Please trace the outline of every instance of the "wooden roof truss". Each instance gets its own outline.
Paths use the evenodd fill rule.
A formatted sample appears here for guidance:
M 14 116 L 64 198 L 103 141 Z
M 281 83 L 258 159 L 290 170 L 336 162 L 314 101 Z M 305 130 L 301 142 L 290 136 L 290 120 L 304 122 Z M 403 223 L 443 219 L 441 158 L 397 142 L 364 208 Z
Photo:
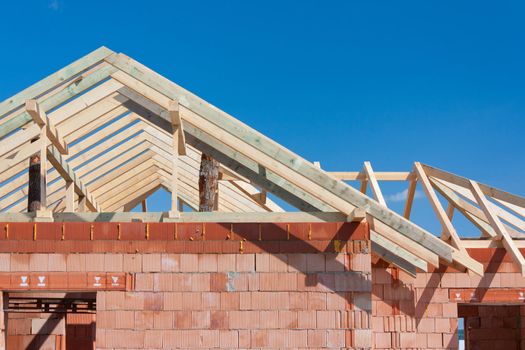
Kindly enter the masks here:
M 452 223 L 454 211 L 461 213 L 481 231 L 485 241 L 497 245 L 500 241 L 525 273 L 525 263 L 515 241 L 525 233 L 525 199 L 419 163 L 409 172 L 375 172 L 367 161 L 360 172 L 326 172 L 317 164 L 309 162 L 212 105 L 125 55 L 102 47 L 5 101 L 0 104 L 0 208 L 4 219 L 17 219 L 26 209 L 28 157 L 45 148 L 48 161 L 46 207 L 57 215 L 93 217 L 85 211 L 100 213 L 121 213 L 121 218 L 130 217 L 127 213 L 161 187 L 172 193 L 171 211 L 156 217 L 162 220 L 264 221 L 323 220 L 367 220 L 371 226 L 373 249 L 377 255 L 412 274 L 418 269 L 427 270 L 429 264 L 437 267 L 441 261 L 483 275 L 483 266 L 468 255 L 466 241 L 462 239 Z M 208 154 L 221 163 L 221 174 L 217 212 L 198 217 L 191 213 L 180 214 L 180 201 L 194 209 L 198 207 L 198 174 L 201 152 Z M 418 182 L 421 185 L 442 227 L 441 237 L 437 237 L 409 220 Z M 408 181 L 407 200 L 402 216 L 389 208 L 379 185 L 381 181 Z M 286 212 L 268 197 L 269 192 L 300 210 L 303 214 Z M 353 188 L 345 181 L 360 181 L 360 189 Z M 373 198 L 366 195 L 367 186 L 371 187 Z M 449 204 L 445 210 L 443 200 Z

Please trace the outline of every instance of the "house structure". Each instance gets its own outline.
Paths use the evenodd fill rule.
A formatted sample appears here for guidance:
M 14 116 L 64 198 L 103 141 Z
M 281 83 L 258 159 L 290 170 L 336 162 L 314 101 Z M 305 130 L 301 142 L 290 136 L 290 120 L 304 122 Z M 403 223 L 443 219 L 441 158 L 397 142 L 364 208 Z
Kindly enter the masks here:
M 358 171 L 329 172 L 296 154 L 129 57 L 102 47 L 24 90 L 0 104 L 0 286 L 3 303 L 0 344 L 6 349 L 248 349 L 458 349 L 458 319 L 464 319 L 467 349 L 518 349 L 525 345 L 525 261 L 523 257 L 525 225 L 525 198 L 418 162 L 406 172 L 376 172 L 369 161 Z M 204 155 L 218 162 L 218 183 L 211 212 L 198 212 L 203 193 L 199 186 Z M 422 189 L 441 226 L 441 232 L 429 232 L 410 220 L 417 185 Z M 389 208 L 379 185 L 389 180 L 407 183 L 406 206 L 401 214 Z M 164 212 L 148 212 L 146 198 L 161 188 L 171 193 L 171 206 Z M 481 234 L 475 238 L 464 238 L 453 225 L 453 216 L 463 216 Z M 278 197 L 299 211 L 286 211 L 267 195 Z M 130 211 L 141 204 L 142 212 Z

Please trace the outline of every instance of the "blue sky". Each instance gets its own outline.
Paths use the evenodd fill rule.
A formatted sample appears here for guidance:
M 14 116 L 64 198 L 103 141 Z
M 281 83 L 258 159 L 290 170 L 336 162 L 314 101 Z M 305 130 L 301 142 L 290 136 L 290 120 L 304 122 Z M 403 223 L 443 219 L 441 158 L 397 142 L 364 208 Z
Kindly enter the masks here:
M 364 160 L 370 160 L 376 171 L 407 171 L 414 161 L 420 161 L 525 196 L 524 176 L 525 84 L 525 38 L 524 5 L 519 2 L 495 2 L 391 1 L 99 1 L 44 0 L 3 2 L 0 28 L 1 56 L 0 100 L 5 99 L 27 86 L 102 45 L 127 54 L 190 90 L 310 160 L 319 160 L 326 170 L 360 170 Z M 401 191 L 404 187 L 386 186 L 384 190 L 387 197 Z M 423 220 L 430 214 L 418 214 Z

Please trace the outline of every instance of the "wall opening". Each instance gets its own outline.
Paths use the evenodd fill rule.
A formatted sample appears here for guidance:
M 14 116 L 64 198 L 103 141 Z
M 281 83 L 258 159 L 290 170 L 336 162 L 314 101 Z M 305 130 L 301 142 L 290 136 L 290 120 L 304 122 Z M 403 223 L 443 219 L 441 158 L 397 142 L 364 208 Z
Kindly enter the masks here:
M 502 349 L 506 349 L 510 350 L 517 349 L 521 349 L 521 318 L 520 313 L 521 305 L 511 304 L 458 304 L 458 317 L 464 318 L 464 328 L 465 350 Z
M 68 349 L 81 350 L 95 350 L 96 308 L 96 293 L 59 293 L 5 292 L 4 297 L 4 308 L 6 324 L 6 339 L 7 349 L 18 350 L 26 349 L 31 350 L 41 349 L 48 350 L 64 350 Z

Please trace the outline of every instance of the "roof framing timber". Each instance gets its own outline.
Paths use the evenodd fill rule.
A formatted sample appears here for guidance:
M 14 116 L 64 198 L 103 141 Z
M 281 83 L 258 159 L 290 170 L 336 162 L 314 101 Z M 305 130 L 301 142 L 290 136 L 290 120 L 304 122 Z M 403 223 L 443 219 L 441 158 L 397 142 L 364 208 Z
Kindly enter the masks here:
M 500 240 L 523 270 L 525 265 L 512 237 L 525 237 L 525 199 L 521 197 L 416 162 L 410 172 L 376 172 L 367 161 L 360 172 L 332 172 L 321 170 L 319 162 L 309 162 L 212 105 L 123 54 L 118 54 L 106 48 L 100 48 L 0 104 L 0 183 L 5 182 L 0 189 L 0 208 L 23 210 L 26 182 L 21 174 L 27 166 L 27 157 L 39 151 L 38 145 L 30 142 L 40 136 L 40 127 L 46 125 L 46 135 L 52 143 L 46 150 L 53 168 L 48 174 L 48 203 L 55 212 L 75 208 L 76 197 L 91 210 L 127 211 L 133 208 L 158 189 L 164 188 L 172 193 L 172 212 L 177 212 L 180 200 L 192 207 L 198 207 L 198 190 L 197 183 L 200 152 L 208 154 L 221 163 L 219 210 L 234 212 L 227 215 L 195 216 L 186 213 L 181 219 L 178 212 L 171 220 L 183 220 L 197 217 L 217 221 L 222 219 L 245 220 L 236 214 L 247 211 L 265 212 L 283 210 L 266 195 L 270 192 L 308 214 L 280 213 L 256 219 L 288 222 L 292 218 L 313 219 L 311 212 L 317 212 L 318 218 L 331 219 L 336 211 L 340 220 L 368 220 L 371 226 L 374 251 L 384 259 L 413 274 L 418 270 L 426 270 L 428 264 L 438 266 L 441 261 L 482 274 L 482 265 L 470 257 L 453 223 L 454 210 L 462 214 L 489 239 Z M 442 226 L 442 240 L 409 220 L 416 197 L 418 182 L 423 189 Z M 380 181 L 408 181 L 407 197 L 402 216 L 390 209 L 379 185 Z M 108 217 L 103 214 L 78 214 L 95 220 Z M 145 218 L 170 219 L 164 216 L 143 213 Z M 354 188 L 344 181 L 360 181 L 360 189 Z M 375 199 L 365 195 L 369 184 Z M 448 202 L 446 211 L 438 195 Z M 131 217 L 132 213 L 122 213 L 121 219 Z M 55 213 L 56 219 L 76 216 L 61 216 Z

